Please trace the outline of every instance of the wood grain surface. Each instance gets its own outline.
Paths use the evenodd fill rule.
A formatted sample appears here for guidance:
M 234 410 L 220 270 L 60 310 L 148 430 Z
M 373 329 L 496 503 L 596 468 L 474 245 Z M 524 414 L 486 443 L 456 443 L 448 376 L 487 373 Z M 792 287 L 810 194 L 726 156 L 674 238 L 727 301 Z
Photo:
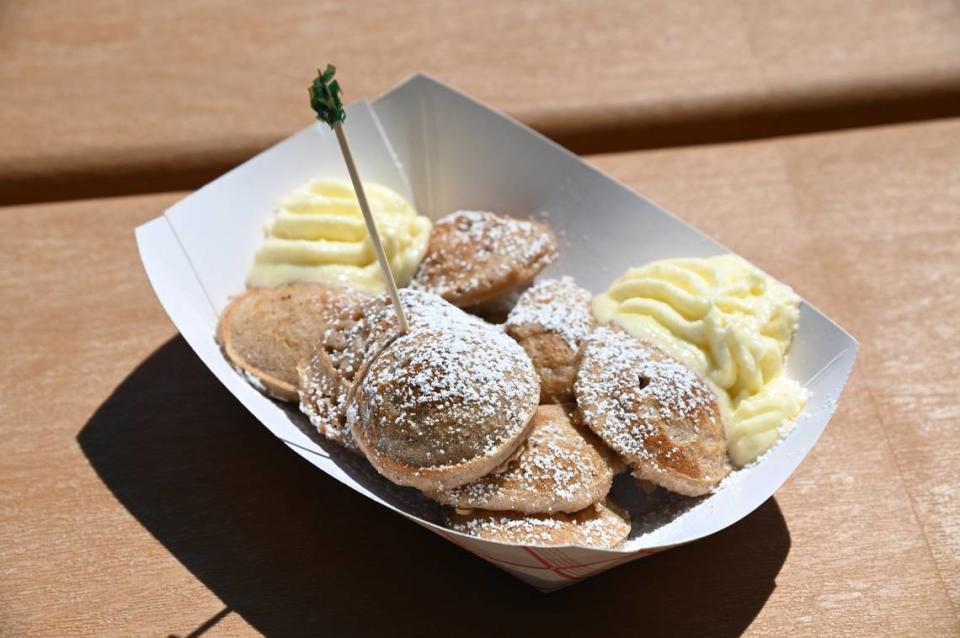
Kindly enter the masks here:
M 581 153 L 709 142 L 960 114 L 960 6 L 954 0 L 835 0 L 703 2 L 649 1 L 548 2 L 331 1 L 170 0 L 161 4 L 120 0 L 39 0 L 0 4 L 0 204 L 194 188 L 309 122 L 305 88 L 315 65 L 337 61 L 348 98 L 378 95 L 411 72 L 426 71 L 516 116 Z
M 293 454 L 256 422 L 202 366 L 164 316 L 139 266 L 132 229 L 183 195 L 173 194 L 11 207 L 0 210 L 0 365 L 3 456 L 0 473 L 0 634 L 40 636 L 97 635 L 420 635 L 437 632 L 467 636 L 501 632 L 554 636 L 566 633 L 723 636 L 956 635 L 959 630 L 960 489 L 956 381 L 960 356 L 956 347 L 960 184 L 956 159 L 960 120 L 750 143 L 604 156 L 591 160 L 783 279 L 859 338 L 862 356 L 823 439 L 775 498 L 733 527 L 702 541 L 629 564 L 550 596 L 540 595 L 513 578 L 339 485 Z

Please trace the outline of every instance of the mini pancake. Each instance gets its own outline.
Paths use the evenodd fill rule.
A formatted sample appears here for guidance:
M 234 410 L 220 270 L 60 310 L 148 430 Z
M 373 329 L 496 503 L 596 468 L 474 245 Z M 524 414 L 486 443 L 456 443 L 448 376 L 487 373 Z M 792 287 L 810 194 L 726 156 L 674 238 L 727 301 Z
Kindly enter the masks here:
M 615 455 L 602 444 L 593 433 L 573 422 L 572 406 L 541 405 L 534 416 L 531 432 L 525 443 L 505 467 L 474 482 L 448 490 L 426 493 L 440 503 L 460 508 L 477 508 L 487 510 L 510 510 L 527 513 L 576 512 L 604 499 L 610 490 L 615 470 Z
M 366 360 L 374 356 L 400 334 L 397 317 L 388 294 L 365 298 L 361 303 L 343 309 L 328 325 L 315 355 L 299 369 L 300 408 L 322 435 L 354 451 L 360 451 L 346 423 L 346 401 L 357 374 Z M 400 295 L 408 321 L 414 327 L 463 321 L 477 323 L 478 320 L 434 295 L 403 288 Z
M 539 399 L 539 383 L 530 360 L 518 344 L 499 331 L 476 320 L 412 327 L 410 333 L 396 338 L 375 357 L 365 363 L 347 399 L 347 422 L 357 443 L 373 466 L 392 482 L 430 491 L 448 489 L 476 480 L 497 468 L 509 459 L 528 435 Z
M 716 396 L 704 380 L 690 369 L 622 331 L 600 327 L 584 343 L 580 355 L 580 366 L 575 386 L 578 409 L 584 423 L 626 460 L 636 478 L 648 481 L 680 494 L 697 496 L 709 493 L 730 471 L 723 423 Z
M 357 291 L 332 284 L 292 284 L 274 288 L 255 288 L 235 297 L 221 314 L 217 332 L 217 340 L 230 363 L 244 375 L 250 383 L 272 397 L 286 401 L 296 401 L 298 381 L 297 366 L 312 355 L 329 323 L 343 311 L 360 303 L 366 295 Z
M 359 452 L 359 448 L 346 425 L 344 400 L 352 378 L 344 376 L 325 351 L 321 349 L 307 362 L 298 367 L 299 383 L 300 411 L 306 416 L 321 435 L 355 452 Z
M 491 302 L 529 284 L 540 271 L 555 260 L 557 253 L 556 239 L 549 228 L 540 222 L 480 211 L 458 211 L 442 218 L 435 223 L 431 232 L 426 254 L 415 276 L 415 283 L 419 288 L 435 293 L 459 307 L 488 307 Z
M 476 510 L 461 514 L 454 510 L 448 511 L 446 515 L 447 526 L 456 531 L 488 540 L 520 545 L 546 546 L 561 545 L 576 545 L 601 549 L 613 549 L 620 545 L 628 536 L 631 530 L 631 522 L 624 512 L 611 498 L 572 514 L 559 513 L 551 514 L 525 514 L 514 512 L 499 512 Z
M 577 371 L 576 359 L 580 345 L 597 325 L 590 307 L 591 297 L 590 293 L 576 284 L 572 278 L 564 277 L 560 279 L 543 281 L 524 292 L 507 318 L 505 325 L 506 332 L 520 343 L 533 362 L 541 382 L 541 403 L 561 403 L 572 402 L 574 398 L 573 387 Z

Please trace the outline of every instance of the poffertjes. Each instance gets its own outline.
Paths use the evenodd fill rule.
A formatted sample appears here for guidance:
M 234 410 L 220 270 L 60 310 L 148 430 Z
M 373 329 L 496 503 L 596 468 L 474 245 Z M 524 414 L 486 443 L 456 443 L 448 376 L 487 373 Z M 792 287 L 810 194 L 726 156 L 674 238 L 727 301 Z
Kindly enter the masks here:
M 727 447 L 721 415 L 715 394 L 699 375 L 658 350 L 619 330 L 600 328 L 587 339 L 580 353 L 580 366 L 575 386 L 578 408 L 584 423 L 626 460 L 636 478 L 646 480 L 680 494 L 699 496 L 710 492 L 731 470 L 727 457 Z
M 500 299 L 530 284 L 539 272 L 555 260 L 557 253 L 556 240 L 551 230 L 540 222 L 482 211 L 457 211 L 436 221 L 431 231 L 427 251 L 415 275 L 415 285 L 421 289 L 434 293 L 457 306 L 465 308 L 475 308 L 483 316 Z
M 328 326 L 340 313 L 356 307 L 366 296 L 358 291 L 333 284 L 292 284 L 273 288 L 253 288 L 234 298 L 221 314 L 217 331 L 217 340 L 229 361 L 253 384 L 275 398 L 286 401 L 297 401 L 298 366 L 312 355 Z
M 576 512 L 602 500 L 608 493 L 619 464 L 614 454 L 587 429 L 574 423 L 573 406 L 541 405 L 534 416 L 531 433 L 518 453 L 502 468 L 474 482 L 447 490 L 427 492 L 428 496 L 441 503 L 459 508 L 476 508 L 488 510 L 510 510 L 527 513 Z
M 481 322 L 458 319 L 455 314 L 413 325 L 409 333 L 398 336 L 373 357 L 367 359 L 355 379 L 347 399 L 347 424 L 368 461 L 383 475 L 395 483 L 432 491 L 452 488 L 483 477 L 507 461 L 528 435 L 539 400 L 539 381 L 529 359 L 518 344 L 498 330 Z
M 590 307 L 591 296 L 589 292 L 577 285 L 570 276 L 538 283 L 523 293 L 509 314 L 504 325 L 505 332 L 519 342 L 533 362 L 541 382 L 541 403 L 565 403 L 574 401 L 573 386 L 577 371 L 577 354 L 581 344 L 596 326 Z
M 768 285 L 755 272 L 721 287 L 703 260 L 673 260 L 631 270 L 606 293 L 594 297 L 569 277 L 536 282 L 535 278 L 557 258 L 557 238 L 544 223 L 483 211 L 459 210 L 434 224 L 422 262 L 417 253 L 407 274 L 417 267 L 410 288 L 400 290 L 400 300 L 411 328 L 403 334 L 389 295 L 372 296 L 333 284 L 296 284 L 250 290 L 234 299 L 221 315 L 216 337 L 231 364 L 264 393 L 287 402 L 294 399 L 324 437 L 366 458 L 377 472 L 394 484 L 416 488 L 442 507 L 448 528 L 487 540 L 525 545 L 575 545 L 611 549 L 629 537 L 631 518 L 611 497 L 615 474 L 627 469 L 642 492 L 665 490 L 693 497 L 710 493 L 731 472 L 725 426 L 729 427 L 729 403 L 719 401 L 717 381 L 673 350 L 650 336 L 655 321 L 670 319 L 670 335 L 689 336 L 698 348 L 711 338 L 701 316 L 711 304 L 737 320 L 746 308 L 775 327 L 781 362 L 796 324 L 792 313 L 781 316 L 765 296 Z M 719 356 L 742 343 L 726 332 Z
M 451 529 L 488 540 L 523 545 L 577 545 L 602 549 L 612 549 L 621 544 L 628 536 L 631 530 L 631 521 L 620 506 L 608 498 L 607 501 L 592 505 L 576 513 L 530 514 L 476 510 L 460 513 L 455 510 L 447 511 L 447 524 Z
M 399 335 L 399 323 L 388 294 L 384 293 L 373 297 L 368 297 L 358 304 L 343 308 L 327 325 L 313 357 L 299 367 L 300 408 L 322 435 L 352 450 L 360 451 L 346 425 L 346 400 L 358 372 L 366 360 L 374 356 Z M 409 289 L 401 289 L 400 296 L 407 317 L 412 327 L 420 327 L 430 323 L 460 321 L 478 323 L 480 321 L 432 294 Z

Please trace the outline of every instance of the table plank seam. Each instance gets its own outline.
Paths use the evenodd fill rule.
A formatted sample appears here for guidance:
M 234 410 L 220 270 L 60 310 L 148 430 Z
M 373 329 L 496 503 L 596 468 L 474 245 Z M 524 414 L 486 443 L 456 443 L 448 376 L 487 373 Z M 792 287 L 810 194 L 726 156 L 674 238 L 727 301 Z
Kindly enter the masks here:
M 607 153 L 670 149 L 694 146 L 756 141 L 773 141 L 777 139 L 948 119 L 960 116 L 960 87 L 947 86 L 924 90 L 920 95 L 897 96 L 887 103 L 882 99 L 863 100 L 838 98 L 802 105 L 785 104 L 771 110 L 745 104 L 734 116 L 715 112 L 708 108 L 696 109 L 667 121 L 656 121 L 619 119 L 610 124 L 597 120 L 562 127 L 544 126 L 534 118 L 528 118 L 525 123 L 573 152 L 586 156 Z M 270 138 L 259 143 L 215 150 L 193 159 L 168 148 L 143 149 L 146 156 L 139 158 L 97 159 L 95 165 L 44 164 L 0 175 L 0 206 L 151 194 L 196 189 L 282 140 Z M 10 158 L 8 164 L 31 165 Z

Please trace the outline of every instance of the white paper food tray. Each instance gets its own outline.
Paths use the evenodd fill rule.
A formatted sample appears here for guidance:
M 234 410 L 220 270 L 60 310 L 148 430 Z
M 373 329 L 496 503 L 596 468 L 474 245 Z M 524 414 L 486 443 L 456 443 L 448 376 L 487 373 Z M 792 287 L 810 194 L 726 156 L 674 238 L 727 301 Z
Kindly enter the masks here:
M 640 519 L 638 510 L 653 507 L 640 496 L 631 509 L 637 517 L 631 537 L 620 550 L 607 551 L 571 546 L 549 548 L 516 546 L 481 540 L 440 527 L 412 490 L 393 486 L 358 459 L 319 439 L 295 409 L 271 401 L 247 384 L 224 359 L 214 339 L 217 318 L 230 296 L 244 290 L 244 279 L 263 234 L 263 225 L 284 195 L 314 176 L 347 176 L 333 132 L 320 125 L 310 126 L 190 195 L 136 231 L 141 258 L 157 296 L 178 329 L 210 370 L 261 422 L 294 451 L 341 482 L 543 590 L 560 588 L 628 561 L 712 534 L 743 518 L 773 494 L 811 449 L 830 419 L 858 352 L 857 341 L 811 305 L 802 302 L 799 326 L 788 361 L 789 373 L 808 388 L 812 397 L 796 425 L 761 461 L 732 475 L 714 495 L 666 508 L 671 514 Z M 413 199 L 421 212 L 434 218 L 457 209 L 486 209 L 522 215 L 543 215 L 560 238 L 560 257 L 546 275 L 568 274 L 596 294 L 629 267 L 666 257 L 709 256 L 727 252 L 722 246 L 537 133 L 429 77 L 418 74 L 372 103 L 360 102 L 349 106 L 346 128 L 363 180 L 378 181 Z

